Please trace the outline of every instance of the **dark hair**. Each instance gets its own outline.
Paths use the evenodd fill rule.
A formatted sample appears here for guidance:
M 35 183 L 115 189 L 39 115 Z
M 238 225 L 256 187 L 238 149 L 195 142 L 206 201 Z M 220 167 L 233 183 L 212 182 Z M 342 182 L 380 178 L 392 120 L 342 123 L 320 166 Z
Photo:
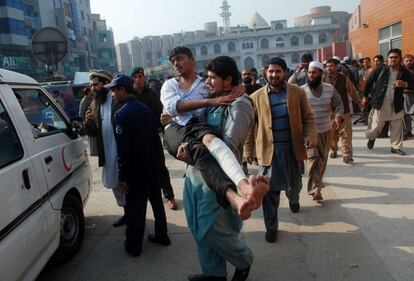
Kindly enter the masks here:
M 397 53 L 400 57 L 400 58 L 402 57 L 402 53 L 400 49 L 396 48 L 392 49 L 389 50 L 387 55 L 389 56 L 391 53 Z
M 335 63 L 333 64 L 338 65 L 339 62 L 337 62 L 339 61 L 333 58 L 332 58 L 328 60 L 327 59 L 326 64 L 331 63 Z
M 251 72 L 254 73 L 252 72 L 258 73 L 257 69 L 253 67 L 253 68 L 250 69 Z
M 206 70 L 209 71 L 213 72 L 224 80 L 225 79 L 226 79 L 229 75 L 232 79 L 231 83 L 233 87 L 239 84 L 239 73 L 236 62 L 230 57 L 226 56 L 219 56 L 210 61 L 206 66 Z
M 365 60 L 371 61 L 370 57 L 364 57 L 362 60 L 364 61 Z
M 313 57 L 312 54 L 306 53 L 308 54 L 303 54 L 301 57 L 301 62 L 309 62 L 313 61 Z
M 183 54 L 191 58 L 193 57 L 192 51 L 188 48 L 183 46 L 177 46 L 170 52 L 169 57 L 170 62 L 174 56 L 181 54 Z
M 409 58 L 414 59 L 414 56 L 411 54 L 405 54 L 403 58 L 405 60 L 407 58 Z
M 374 58 L 374 60 L 377 59 L 383 62 L 384 62 L 384 57 L 381 55 L 378 55 L 374 56 L 373 60 Z
M 270 59 L 266 62 L 265 67 L 268 68 L 270 64 L 271 65 L 278 65 L 285 71 L 287 70 L 287 66 L 285 60 L 282 60 L 284 59 L 277 57 L 275 57 Z
M 82 91 L 84 95 L 86 95 L 91 92 L 91 88 L 89 87 L 85 87 Z

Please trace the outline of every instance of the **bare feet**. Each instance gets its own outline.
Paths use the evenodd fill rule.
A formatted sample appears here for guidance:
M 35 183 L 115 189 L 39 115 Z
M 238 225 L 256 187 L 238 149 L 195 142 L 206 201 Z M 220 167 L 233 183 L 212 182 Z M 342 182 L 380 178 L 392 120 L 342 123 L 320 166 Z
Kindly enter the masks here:
M 256 209 L 260 207 L 262 204 L 263 199 L 266 193 L 269 191 L 270 187 L 269 179 L 265 176 L 259 175 L 255 176 L 253 175 L 249 177 L 249 182 L 252 187 L 251 191 L 248 197 L 250 197 L 250 196 L 254 198 L 256 202 Z
M 236 210 L 242 219 L 242 220 L 246 220 L 250 218 L 252 213 L 256 208 L 256 201 L 254 197 L 246 198 L 243 197 L 239 195 L 231 189 L 229 188 L 226 193 L 226 196 L 231 205 L 234 210 Z

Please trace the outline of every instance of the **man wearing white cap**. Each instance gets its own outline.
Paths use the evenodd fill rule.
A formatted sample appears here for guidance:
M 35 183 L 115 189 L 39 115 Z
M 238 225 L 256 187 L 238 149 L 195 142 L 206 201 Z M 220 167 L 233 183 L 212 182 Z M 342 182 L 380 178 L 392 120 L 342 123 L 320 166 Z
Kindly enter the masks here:
M 341 97 L 333 86 L 326 83 L 322 83 L 323 69 L 323 64 L 317 61 L 313 61 L 309 65 L 307 76 L 307 84 L 302 86 L 308 98 L 311 107 L 314 114 L 317 133 L 317 147 L 308 149 L 308 160 L 306 160 L 306 165 L 308 177 L 308 191 L 314 200 L 322 200 L 321 189 L 324 187 L 322 179 L 326 169 L 332 133 L 331 115 L 335 116 L 334 121 L 338 127 L 341 123 L 343 112 L 343 105 Z

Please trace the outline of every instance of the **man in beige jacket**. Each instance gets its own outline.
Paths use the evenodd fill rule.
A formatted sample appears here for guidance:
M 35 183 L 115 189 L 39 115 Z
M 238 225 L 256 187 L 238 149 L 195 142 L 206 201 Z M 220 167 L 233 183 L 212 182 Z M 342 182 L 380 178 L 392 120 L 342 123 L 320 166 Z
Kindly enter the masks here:
M 244 156 L 250 164 L 256 156 L 260 167 L 260 173 L 270 177 L 270 190 L 263 199 L 263 208 L 266 231 L 265 240 L 270 243 L 276 242 L 277 238 L 278 220 L 277 211 L 280 200 L 280 192 L 284 189 L 288 198 L 291 211 L 296 214 L 300 209 L 299 196 L 302 186 L 302 180 L 298 162 L 307 159 L 306 149 L 315 147 L 317 140 L 316 128 L 313 114 L 304 90 L 297 86 L 285 82 L 284 78 L 287 67 L 285 61 L 280 58 L 271 58 L 266 65 L 267 85 L 250 96 L 254 103 L 257 117 L 255 126 L 250 131 L 249 136 L 244 147 Z M 253 152 L 256 148 L 256 155 Z

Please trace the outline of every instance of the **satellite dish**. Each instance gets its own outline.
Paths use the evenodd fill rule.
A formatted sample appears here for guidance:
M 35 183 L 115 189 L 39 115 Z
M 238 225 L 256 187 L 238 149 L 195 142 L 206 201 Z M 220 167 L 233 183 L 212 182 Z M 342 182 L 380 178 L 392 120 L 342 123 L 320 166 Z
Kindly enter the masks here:
M 32 39 L 32 48 L 34 56 L 39 60 L 47 65 L 48 70 L 50 66 L 55 66 L 55 70 L 57 70 L 58 63 L 65 57 L 68 51 L 68 42 L 64 34 L 60 30 L 53 27 L 46 27 L 37 31 L 34 35 Z

